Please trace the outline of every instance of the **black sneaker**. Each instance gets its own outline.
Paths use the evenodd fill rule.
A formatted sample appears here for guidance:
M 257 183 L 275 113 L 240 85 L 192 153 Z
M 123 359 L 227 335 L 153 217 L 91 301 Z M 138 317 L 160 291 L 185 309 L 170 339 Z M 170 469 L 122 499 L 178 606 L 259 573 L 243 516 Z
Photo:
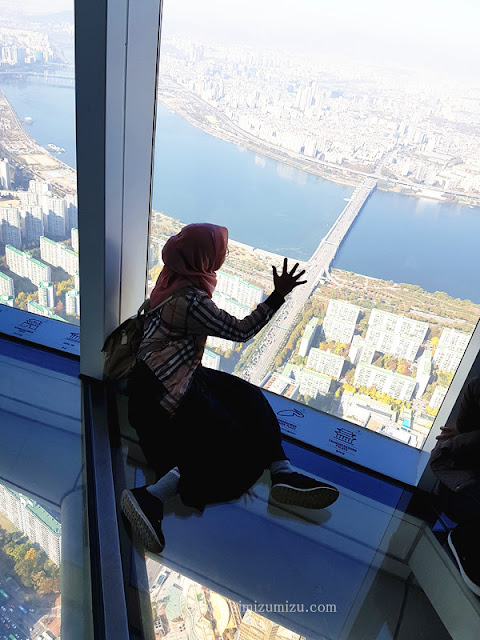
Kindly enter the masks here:
M 328 507 L 336 501 L 339 495 L 339 490 L 335 487 L 296 472 L 278 472 L 271 475 L 272 479 L 272 484 L 270 495 L 277 501 L 284 504 L 294 505 L 309 508 L 318 509 Z
M 160 553 L 165 548 L 165 540 L 161 528 L 161 524 L 163 517 L 163 505 L 162 501 L 155 497 L 147 491 L 146 486 L 130 490 L 126 489 L 122 492 L 121 501 L 121 507 L 124 514 L 130 523 L 133 529 L 139 536 L 146 550 L 156 553 Z
M 464 581 L 473 593 L 480 597 L 480 554 L 478 548 L 478 533 L 476 541 L 464 527 L 458 526 L 455 529 L 451 530 L 448 536 L 448 543 L 457 563 Z

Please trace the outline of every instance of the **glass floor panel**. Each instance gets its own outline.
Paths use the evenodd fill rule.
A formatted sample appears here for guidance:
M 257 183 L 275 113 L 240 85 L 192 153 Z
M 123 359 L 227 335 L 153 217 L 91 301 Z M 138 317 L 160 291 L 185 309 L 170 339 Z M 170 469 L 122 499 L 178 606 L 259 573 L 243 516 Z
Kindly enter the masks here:
M 42 638 L 82 639 L 90 635 L 91 622 L 89 562 L 85 562 L 89 552 L 88 538 L 84 534 L 85 495 L 80 407 L 81 388 L 78 378 L 78 363 L 50 353 L 0 339 L 0 639 L 23 640 Z
M 265 640 L 273 638 L 347 640 L 398 640 L 416 638 L 474 640 L 480 637 L 480 601 L 464 583 L 446 543 L 446 530 L 433 533 L 430 511 L 423 520 L 398 507 L 408 503 L 409 494 L 400 487 L 305 450 L 290 443 L 286 449 L 293 465 L 338 486 L 342 495 L 330 508 L 316 511 L 276 504 L 269 500 L 269 477 L 267 472 L 255 485 L 252 498 L 207 507 L 202 515 L 187 508 L 177 498 L 167 504 L 163 528 L 167 546 L 160 556 L 145 554 L 141 544 L 134 538 L 132 547 L 127 530 L 121 525 L 124 568 L 130 611 L 134 602 L 138 617 L 132 614 L 132 637 L 136 637 L 135 624 L 140 637 L 190 640 L 205 639 Z M 135 443 L 123 439 L 123 486 L 130 487 L 152 482 L 148 469 L 141 466 L 141 458 Z M 314 473 L 307 467 L 305 455 L 316 458 L 318 470 Z

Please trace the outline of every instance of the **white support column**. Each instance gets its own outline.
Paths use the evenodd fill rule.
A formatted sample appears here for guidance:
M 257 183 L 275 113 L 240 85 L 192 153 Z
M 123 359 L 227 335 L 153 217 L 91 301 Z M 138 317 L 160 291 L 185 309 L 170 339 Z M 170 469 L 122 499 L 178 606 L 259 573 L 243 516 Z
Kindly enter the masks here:
M 105 337 L 124 319 L 134 313 L 144 298 L 145 290 L 155 119 L 155 106 L 161 9 L 162 0 L 103 0 L 99 2 L 84 0 L 76 6 L 77 25 L 89 21 L 90 28 L 78 32 L 76 41 L 77 151 L 81 312 L 81 373 L 101 379 L 103 362 L 101 350 Z

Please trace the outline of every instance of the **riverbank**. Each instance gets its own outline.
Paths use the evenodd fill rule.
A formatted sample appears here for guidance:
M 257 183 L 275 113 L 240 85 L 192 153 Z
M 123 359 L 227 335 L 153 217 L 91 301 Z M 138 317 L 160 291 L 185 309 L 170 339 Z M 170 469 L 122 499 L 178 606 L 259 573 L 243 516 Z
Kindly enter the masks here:
M 26 172 L 34 179 L 49 183 L 59 196 L 76 195 L 76 171 L 53 155 L 40 145 L 27 133 L 15 111 L 1 90 L 0 92 L 0 112 L 1 132 L 0 147 L 10 163 L 22 172 Z
M 186 91 L 178 84 L 171 82 L 164 82 L 158 90 L 158 100 L 167 108 L 204 132 L 290 166 L 335 183 L 355 187 L 366 179 L 371 173 L 312 159 L 268 145 L 266 142 L 248 133 L 236 125 L 223 113 L 191 92 Z M 377 190 L 422 198 L 426 198 L 441 202 L 465 204 L 471 206 L 480 206 L 480 198 L 464 193 L 448 192 L 421 185 L 395 179 L 380 174 L 377 185 Z

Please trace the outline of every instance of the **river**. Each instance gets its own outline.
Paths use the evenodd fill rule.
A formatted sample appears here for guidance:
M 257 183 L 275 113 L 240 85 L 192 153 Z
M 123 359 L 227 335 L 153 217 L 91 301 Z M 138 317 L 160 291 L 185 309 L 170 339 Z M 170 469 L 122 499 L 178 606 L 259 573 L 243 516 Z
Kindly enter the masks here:
M 308 259 L 345 204 L 353 189 L 320 178 L 209 135 L 159 104 L 154 169 L 153 207 L 184 222 L 205 221 L 226 225 L 233 239 L 296 259 Z M 480 303 L 480 285 L 475 274 L 480 273 L 480 252 L 477 245 L 480 234 L 480 209 L 378 191 L 371 196 L 349 232 L 336 257 L 334 267 L 383 279 L 416 284 L 428 291 L 444 291 L 452 296 Z M 74 88 L 40 78 L 35 80 L 2 82 L 0 87 L 20 117 L 31 116 L 34 122 L 25 128 L 42 146 L 52 143 L 67 150 L 60 158 L 71 166 L 75 167 Z

